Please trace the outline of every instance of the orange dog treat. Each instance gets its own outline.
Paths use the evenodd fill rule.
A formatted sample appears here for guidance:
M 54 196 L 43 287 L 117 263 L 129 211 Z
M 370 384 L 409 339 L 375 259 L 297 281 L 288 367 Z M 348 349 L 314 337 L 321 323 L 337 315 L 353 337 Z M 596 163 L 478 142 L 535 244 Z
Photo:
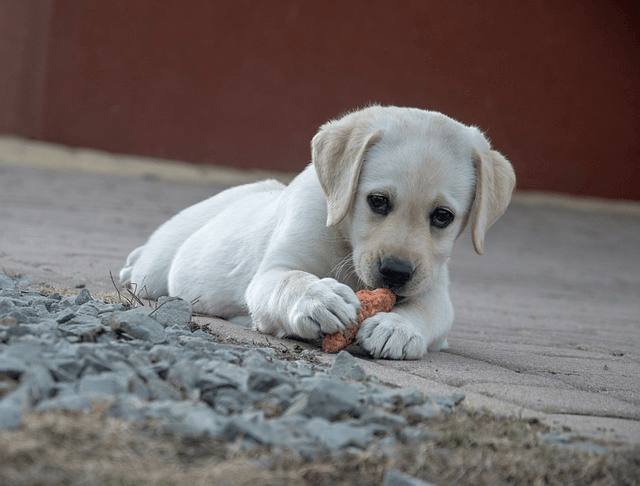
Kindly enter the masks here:
M 388 289 L 384 288 L 379 288 L 374 291 L 360 290 L 356 294 L 361 303 L 361 311 L 358 317 L 357 323 L 343 332 L 325 335 L 323 339 L 322 346 L 323 351 L 330 353 L 336 353 L 353 342 L 362 322 L 378 312 L 390 312 L 396 302 L 396 295 Z

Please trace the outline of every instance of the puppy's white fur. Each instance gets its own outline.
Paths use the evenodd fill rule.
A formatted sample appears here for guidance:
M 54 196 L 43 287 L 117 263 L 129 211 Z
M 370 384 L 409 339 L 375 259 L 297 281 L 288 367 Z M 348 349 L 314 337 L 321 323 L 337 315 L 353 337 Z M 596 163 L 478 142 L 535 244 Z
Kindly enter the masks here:
M 365 321 L 357 336 L 358 343 L 375 357 L 418 359 L 430 349 L 438 350 L 447 347 L 446 337 L 455 317 L 449 294 L 448 262 L 455 241 L 470 221 L 473 246 L 481 255 L 486 231 L 506 211 L 516 181 L 510 162 L 492 148 L 479 129 L 466 126 L 439 113 L 407 108 L 372 106 L 323 125 L 312 141 L 312 163 L 287 186 L 271 180 L 235 187 L 182 211 L 154 232 L 145 245 L 131 252 L 120 274 L 121 281 L 156 297 L 167 294 L 195 302 L 198 311 L 240 322 L 252 322 L 257 330 L 279 336 L 314 338 L 345 329 L 356 321 L 359 305 L 354 291 L 386 284 L 382 261 L 402 262 L 406 277 L 394 282 L 394 291 L 402 298 L 391 313 L 379 313 Z M 434 213 L 443 210 L 453 215 L 454 220 L 443 228 L 434 223 Z M 370 195 L 381 196 L 388 203 L 382 212 L 374 210 Z

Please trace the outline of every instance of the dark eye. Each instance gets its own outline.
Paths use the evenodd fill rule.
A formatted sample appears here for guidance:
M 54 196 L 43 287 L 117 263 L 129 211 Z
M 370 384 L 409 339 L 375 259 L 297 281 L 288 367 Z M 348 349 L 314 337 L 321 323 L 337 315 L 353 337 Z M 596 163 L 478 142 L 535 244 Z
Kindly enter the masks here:
M 442 208 L 436 208 L 430 216 L 430 222 L 432 226 L 442 229 L 449 225 L 454 219 L 454 216 L 452 212 L 446 209 Z
M 388 197 L 378 194 L 371 194 L 366 198 L 373 212 L 383 215 L 387 215 L 391 208 L 390 202 Z

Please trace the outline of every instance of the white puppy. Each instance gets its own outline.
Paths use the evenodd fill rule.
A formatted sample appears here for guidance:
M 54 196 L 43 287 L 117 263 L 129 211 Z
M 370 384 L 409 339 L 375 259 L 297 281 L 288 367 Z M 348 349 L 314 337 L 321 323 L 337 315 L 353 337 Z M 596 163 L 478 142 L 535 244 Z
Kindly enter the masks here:
M 271 180 L 232 188 L 180 212 L 154 232 L 145 245 L 131 252 L 120 274 L 121 281 L 153 297 L 170 294 L 196 303 L 195 310 L 239 322 L 253 322 L 255 329 L 278 336 L 318 337 L 345 329 L 355 323 L 360 305 L 354 291 L 364 288 L 390 287 L 400 298 L 392 313 L 379 313 L 363 322 L 356 341 L 374 357 L 419 359 L 430 349 L 437 350 L 447 347 L 446 336 L 455 315 L 449 295 L 448 261 L 455 241 L 470 220 L 472 240 L 476 251 L 481 255 L 485 233 L 507 208 L 516 181 L 510 162 L 492 148 L 479 129 L 466 126 L 439 113 L 407 108 L 372 106 L 323 125 L 312 141 L 312 163 L 287 186 Z

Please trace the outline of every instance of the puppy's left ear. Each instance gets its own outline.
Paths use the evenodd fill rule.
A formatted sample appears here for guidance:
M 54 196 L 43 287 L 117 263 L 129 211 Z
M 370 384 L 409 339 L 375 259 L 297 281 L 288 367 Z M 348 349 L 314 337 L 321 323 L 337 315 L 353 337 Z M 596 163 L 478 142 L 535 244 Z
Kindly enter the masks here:
M 322 126 L 312 141 L 312 160 L 321 186 L 324 192 L 327 204 L 327 226 L 334 226 L 344 219 L 350 208 L 355 194 L 363 161 L 367 151 L 381 136 L 381 130 L 368 133 L 369 123 L 365 123 L 368 118 L 363 111 L 352 113 L 339 120 L 330 122 Z
M 484 238 L 487 231 L 492 225 L 505 211 L 511 200 L 516 181 L 514 170 L 509 162 L 498 152 L 487 148 L 481 152 L 474 150 L 473 156 L 476 175 L 476 181 L 475 196 L 470 215 L 473 247 L 479 255 L 483 255 Z

